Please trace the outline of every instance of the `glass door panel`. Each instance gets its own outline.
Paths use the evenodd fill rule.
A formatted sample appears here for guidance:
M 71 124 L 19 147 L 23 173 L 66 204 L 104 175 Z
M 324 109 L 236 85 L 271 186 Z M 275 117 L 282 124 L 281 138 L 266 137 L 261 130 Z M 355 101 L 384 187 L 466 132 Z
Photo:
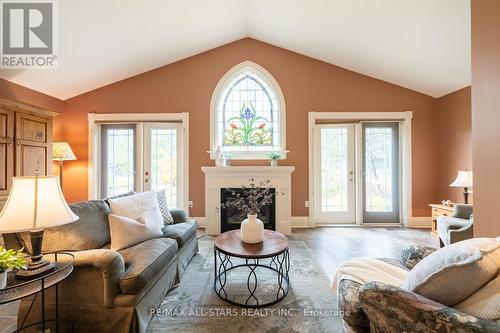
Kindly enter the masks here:
M 181 137 L 180 133 L 181 125 L 173 123 L 147 123 L 144 127 L 144 191 L 152 190 L 156 191 L 165 190 L 168 205 L 172 208 L 182 207 L 182 196 L 180 184 L 182 184 L 180 168 Z
M 101 175 L 101 197 L 104 198 L 129 192 L 135 190 L 136 178 L 136 160 L 135 156 L 136 142 L 136 126 L 132 124 L 104 125 L 101 128 Z
M 363 133 L 363 151 L 362 155 L 363 159 L 362 167 L 363 183 L 363 223 L 399 223 L 399 123 L 387 123 L 363 123 L 362 129 Z
M 348 124 L 340 125 L 318 125 L 315 134 L 315 154 L 320 160 L 316 163 L 315 178 L 315 207 L 316 222 L 320 224 L 343 223 L 355 223 L 354 154 L 354 125 Z

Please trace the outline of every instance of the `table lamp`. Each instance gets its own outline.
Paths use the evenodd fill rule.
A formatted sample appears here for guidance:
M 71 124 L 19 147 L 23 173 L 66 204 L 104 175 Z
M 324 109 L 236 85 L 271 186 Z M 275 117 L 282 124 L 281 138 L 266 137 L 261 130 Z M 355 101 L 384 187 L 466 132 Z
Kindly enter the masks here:
M 76 160 L 76 157 L 73 152 L 70 146 L 67 142 L 54 142 L 53 144 L 53 148 L 52 157 L 54 161 L 59 161 L 59 173 L 61 188 L 63 188 L 63 162 L 66 161 Z
M 42 242 L 44 229 L 70 223 L 78 220 L 78 216 L 72 212 L 65 200 L 57 176 L 40 176 L 36 175 L 31 177 L 13 177 L 12 189 L 4 207 L 0 215 L 0 233 L 15 233 L 29 231 L 32 250 L 31 251 L 31 258 L 26 270 L 19 270 L 16 274 L 16 278 L 21 279 L 29 279 L 36 278 L 54 270 L 54 263 L 48 261 L 43 258 L 42 249 Z
M 464 203 L 468 205 L 468 197 L 469 193 L 468 189 L 472 187 L 472 172 L 470 171 L 464 170 L 466 171 L 459 171 L 457 177 L 450 186 L 453 187 L 460 187 L 464 188 L 463 197 L 464 195 Z

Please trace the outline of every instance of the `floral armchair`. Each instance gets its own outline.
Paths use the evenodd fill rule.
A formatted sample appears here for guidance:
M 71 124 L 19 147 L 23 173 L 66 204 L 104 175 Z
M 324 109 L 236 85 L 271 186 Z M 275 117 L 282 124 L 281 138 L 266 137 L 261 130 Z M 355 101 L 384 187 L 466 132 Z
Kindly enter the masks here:
M 478 332 L 495 333 L 500 332 L 500 321 L 481 319 L 461 312 L 414 293 L 392 286 L 377 282 L 370 282 L 363 285 L 350 280 L 344 279 L 339 284 L 338 306 L 344 323 L 345 332 L 354 333 L 382 332 L 387 333 L 413 332 L 422 333 L 455 333 Z M 388 260 L 391 264 L 398 265 L 408 270 L 412 269 L 420 260 L 434 251 L 435 249 L 423 246 L 410 246 L 403 251 L 401 262 L 394 260 Z

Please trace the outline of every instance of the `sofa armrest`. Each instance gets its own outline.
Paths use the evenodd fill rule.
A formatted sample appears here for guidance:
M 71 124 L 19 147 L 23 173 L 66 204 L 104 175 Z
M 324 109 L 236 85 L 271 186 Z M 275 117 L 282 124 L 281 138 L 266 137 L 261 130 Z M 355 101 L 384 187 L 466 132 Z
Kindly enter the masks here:
M 461 312 L 414 293 L 406 291 L 396 287 L 377 282 L 370 282 L 365 284 L 361 287 L 359 296 L 362 308 L 364 312 L 368 317 L 372 328 L 377 332 L 417 332 L 434 333 L 443 332 L 443 328 L 447 328 L 446 331 L 479 333 L 484 332 L 491 333 L 500 331 L 500 323 L 490 320 L 481 319 Z
M 170 210 L 170 212 L 173 218 L 175 224 L 180 223 L 187 222 L 188 220 L 188 216 L 186 211 L 178 209 L 173 209 L 175 210 Z
M 473 238 L 473 224 L 472 217 L 470 221 L 467 225 L 459 229 L 451 229 L 448 231 L 450 243 L 451 244 L 464 240 L 468 239 Z
M 404 266 L 411 270 L 417 263 L 430 254 L 434 252 L 436 248 L 420 245 L 413 245 L 407 247 L 403 249 L 401 256 L 401 260 Z
M 90 278 L 94 279 L 101 277 L 103 280 L 92 283 L 88 281 L 91 285 L 97 286 L 102 285 L 102 290 L 97 290 L 95 294 L 100 295 L 102 304 L 107 307 L 113 307 L 115 297 L 120 293 L 119 280 L 125 273 L 125 264 L 123 258 L 118 252 L 108 249 L 95 249 L 73 252 L 70 253 L 74 255 L 73 267 L 74 269 L 67 283 L 78 282 L 82 279 L 77 275 L 85 275 L 85 279 Z M 67 256 L 60 256 L 59 261 L 69 260 Z M 74 288 L 81 289 L 80 286 L 74 286 Z M 71 285 L 67 289 L 71 290 Z
M 460 218 L 468 220 L 471 216 L 473 213 L 473 206 L 469 204 L 455 204 L 452 217 Z

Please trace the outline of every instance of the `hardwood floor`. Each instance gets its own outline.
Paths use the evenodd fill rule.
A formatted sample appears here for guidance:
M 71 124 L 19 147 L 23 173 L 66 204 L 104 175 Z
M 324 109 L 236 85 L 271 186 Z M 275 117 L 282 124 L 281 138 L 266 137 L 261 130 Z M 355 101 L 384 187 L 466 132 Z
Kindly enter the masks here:
M 347 227 L 343 228 L 337 227 L 323 227 L 314 229 L 294 229 L 290 239 L 304 241 L 314 257 L 321 265 L 331 282 L 338 266 L 351 258 L 360 256 L 375 257 L 400 258 L 401 250 L 408 245 L 417 244 L 438 247 L 438 240 L 432 236 L 429 229 L 380 228 Z M 17 309 L 17 302 L 0 306 L 0 333 L 12 331 L 15 326 Z M 204 237 L 204 229 L 198 229 L 198 237 Z
M 438 247 L 438 240 L 430 234 L 430 229 L 381 228 L 353 227 L 342 228 L 332 227 L 323 227 L 314 229 L 294 229 L 290 239 L 300 240 L 304 241 L 312 253 L 313 257 L 319 262 L 331 281 L 338 266 L 349 259 L 362 256 L 373 257 L 400 258 L 402 249 L 409 245 L 416 244 Z

